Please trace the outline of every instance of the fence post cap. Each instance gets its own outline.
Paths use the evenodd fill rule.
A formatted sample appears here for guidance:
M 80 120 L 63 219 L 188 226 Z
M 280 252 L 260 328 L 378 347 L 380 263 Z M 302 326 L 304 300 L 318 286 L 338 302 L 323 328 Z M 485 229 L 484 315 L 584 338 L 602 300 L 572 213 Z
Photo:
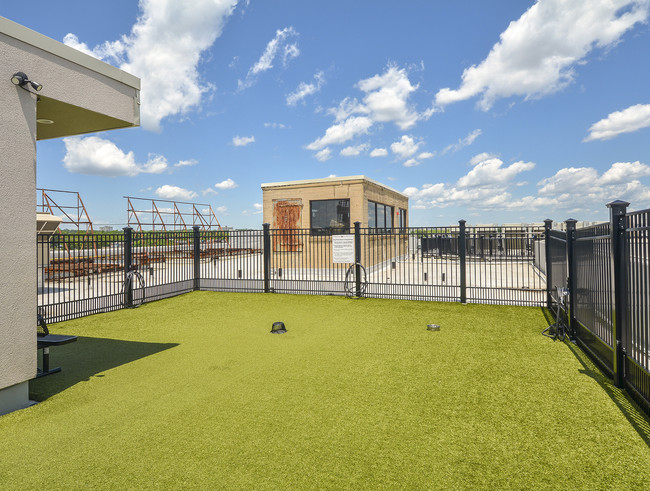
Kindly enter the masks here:
M 544 221 L 545 225 L 552 225 L 553 221 L 552 219 L 545 219 Z
M 576 224 L 577 222 L 577 220 L 572 218 L 570 218 L 566 220 L 565 219 L 565 223 L 570 224 Z
M 466 224 L 466 220 L 462 219 L 457 222 L 462 225 L 465 225 Z
M 609 208 L 618 207 L 628 208 L 626 207 L 630 205 L 630 203 L 622 200 L 615 200 L 605 205 Z
M 133 230 L 132 227 L 128 226 L 127 227 L 123 227 L 124 232 L 125 231 L 129 230 Z

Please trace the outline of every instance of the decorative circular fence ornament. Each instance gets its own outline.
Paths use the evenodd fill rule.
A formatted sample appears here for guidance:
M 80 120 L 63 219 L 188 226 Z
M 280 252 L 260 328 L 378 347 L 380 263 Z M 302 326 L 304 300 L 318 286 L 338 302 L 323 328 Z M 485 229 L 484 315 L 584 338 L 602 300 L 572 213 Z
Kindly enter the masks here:
M 436 324 L 428 324 L 427 326 L 427 330 L 430 331 L 440 331 L 440 325 Z
M 286 333 L 287 331 L 283 322 L 274 322 L 272 326 L 271 334 L 272 333 L 278 333 L 278 334 L 282 333 Z

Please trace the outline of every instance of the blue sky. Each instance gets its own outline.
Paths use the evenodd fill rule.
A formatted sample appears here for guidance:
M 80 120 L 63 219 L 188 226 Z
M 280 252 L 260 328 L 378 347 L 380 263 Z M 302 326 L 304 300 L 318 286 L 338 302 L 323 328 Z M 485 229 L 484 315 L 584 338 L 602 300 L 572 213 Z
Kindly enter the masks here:
M 545 219 L 607 220 L 606 201 L 626 198 L 634 209 L 650 208 L 650 53 L 649 0 L 431 1 L 313 1 L 158 0 L 97 2 L 62 0 L 55 2 L 2 2 L 0 15 L 119 66 L 142 79 L 142 127 L 38 143 L 37 187 L 79 191 L 94 222 L 122 225 L 127 219 L 125 195 L 210 203 L 222 224 L 237 227 L 261 227 L 261 183 L 363 174 L 410 196 L 411 226 L 450 224 L 464 217 L 469 223 L 537 222 Z

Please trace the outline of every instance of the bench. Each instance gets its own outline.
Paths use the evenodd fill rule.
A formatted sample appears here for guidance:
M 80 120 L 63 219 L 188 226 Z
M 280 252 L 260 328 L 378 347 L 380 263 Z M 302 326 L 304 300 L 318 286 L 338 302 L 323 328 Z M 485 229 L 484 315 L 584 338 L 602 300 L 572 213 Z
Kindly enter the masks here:
M 50 334 L 45 320 L 43 316 L 39 314 L 37 316 L 37 350 L 42 350 L 42 368 L 37 370 L 36 378 L 38 378 L 61 371 L 61 367 L 50 368 L 49 363 L 49 348 L 77 341 L 77 336 L 62 335 Z

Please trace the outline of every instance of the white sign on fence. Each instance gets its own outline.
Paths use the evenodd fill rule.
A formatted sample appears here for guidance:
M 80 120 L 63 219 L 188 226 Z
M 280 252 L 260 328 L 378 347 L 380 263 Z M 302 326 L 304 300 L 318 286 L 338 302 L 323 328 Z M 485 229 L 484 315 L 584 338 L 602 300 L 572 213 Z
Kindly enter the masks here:
M 355 263 L 354 235 L 343 234 L 345 235 L 332 235 L 332 249 L 333 263 Z

